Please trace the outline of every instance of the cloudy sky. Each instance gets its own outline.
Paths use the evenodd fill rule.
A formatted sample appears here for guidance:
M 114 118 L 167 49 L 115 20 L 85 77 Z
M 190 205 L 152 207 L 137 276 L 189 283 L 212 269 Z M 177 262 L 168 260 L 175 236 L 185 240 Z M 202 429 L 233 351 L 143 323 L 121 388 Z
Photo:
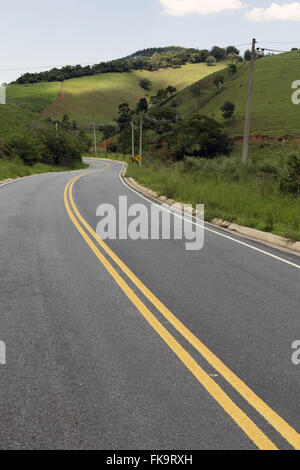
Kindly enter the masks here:
M 214 45 L 245 44 L 250 42 L 253 37 L 257 38 L 261 46 L 282 50 L 289 49 L 293 46 L 300 47 L 300 2 L 290 2 L 286 0 L 184 0 L 46 0 L 11 0 L 7 2 L 1 0 L 0 55 L 0 81 L 10 81 L 31 68 L 35 71 L 66 64 L 91 63 L 121 57 L 139 49 L 153 46 L 180 45 L 188 47 L 210 48 Z M 244 49 L 248 46 L 240 46 Z

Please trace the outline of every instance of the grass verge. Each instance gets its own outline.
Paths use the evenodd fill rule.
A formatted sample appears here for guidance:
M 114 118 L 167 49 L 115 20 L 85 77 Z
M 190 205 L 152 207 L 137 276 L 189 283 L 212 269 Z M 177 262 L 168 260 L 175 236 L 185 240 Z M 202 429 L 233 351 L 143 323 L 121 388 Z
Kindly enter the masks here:
M 164 165 L 158 160 L 146 157 L 141 168 L 130 162 L 130 158 L 119 155 L 103 154 L 105 158 L 127 161 L 128 165 L 127 176 L 132 177 L 140 183 L 169 198 L 186 203 L 197 204 L 205 204 L 205 219 L 209 221 L 218 218 L 249 227 L 283 236 L 294 242 L 300 240 L 300 198 L 287 195 L 281 193 L 279 187 L 280 172 L 286 155 L 293 149 L 293 144 L 279 149 L 277 144 L 264 146 L 257 144 L 251 147 L 251 159 L 246 167 L 240 163 L 240 147 L 235 148 L 235 155 L 229 158 L 219 158 L 214 160 L 196 159 L 187 159 L 185 163 Z
M 88 165 L 81 163 L 77 163 L 68 167 L 48 165 L 40 163 L 30 166 L 24 165 L 20 160 L 16 159 L 12 161 L 4 160 L 0 160 L 0 181 L 7 179 L 27 176 L 37 174 L 52 172 L 59 172 L 75 170 L 83 169 L 88 168 Z

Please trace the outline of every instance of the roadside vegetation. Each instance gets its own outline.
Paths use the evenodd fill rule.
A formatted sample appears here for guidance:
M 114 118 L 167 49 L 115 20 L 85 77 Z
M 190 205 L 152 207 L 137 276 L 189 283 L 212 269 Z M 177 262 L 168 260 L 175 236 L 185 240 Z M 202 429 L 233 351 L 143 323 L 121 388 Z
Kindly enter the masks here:
M 251 158 L 246 166 L 241 163 L 241 145 L 236 145 L 230 157 L 222 156 L 213 159 L 186 157 L 178 162 L 171 160 L 162 163 L 161 159 L 146 154 L 141 168 L 128 157 L 124 158 L 128 163 L 127 176 L 133 177 L 140 183 L 169 198 L 186 203 L 197 204 L 205 204 L 205 219 L 210 221 L 216 218 L 283 236 L 292 241 L 300 241 L 300 161 L 299 150 L 294 143 L 270 143 L 265 145 L 257 144 L 251 144 L 250 149 Z M 102 154 L 109 158 L 124 159 L 123 155 L 116 155 Z
M 82 132 L 76 133 L 70 132 L 68 120 L 62 123 L 58 123 L 57 130 L 52 122 L 39 119 L 30 121 L 28 116 L 28 121 L 24 120 L 18 129 L 15 127 L 8 132 L 5 137 L 0 140 L 0 180 L 33 174 L 54 171 L 62 171 L 85 168 L 88 167 L 82 161 L 81 155 L 89 150 L 91 146 L 91 141 L 87 135 Z M 2 117 L 6 114 L 1 107 Z M 13 110 L 8 108 L 10 114 Z
M 41 163 L 37 163 L 30 166 L 24 164 L 22 160 L 16 158 L 12 160 L 0 159 L 0 181 L 37 174 L 55 172 L 61 172 L 66 171 L 83 169 L 89 166 L 80 162 L 74 163 L 69 166 L 48 165 Z
M 283 236 L 293 241 L 300 240 L 300 153 L 296 127 L 298 107 L 292 104 L 290 76 L 297 76 L 297 60 L 289 60 L 300 58 L 299 51 L 267 57 L 256 57 L 251 127 L 251 133 L 259 136 L 259 141 L 250 143 L 249 159 L 246 165 L 241 162 L 242 147 L 240 139 L 233 137 L 243 135 L 250 55 L 247 50 L 243 60 L 234 46 L 223 49 L 216 46 L 211 51 L 187 50 L 182 48 L 152 49 L 138 52 L 127 58 L 93 69 L 90 74 L 73 68 L 65 72 L 77 77 L 64 82 L 58 98 L 58 82 L 47 83 L 57 78 L 41 75 L 28 76 L 17 82 L 26 84 L 8 86 L 8 93 L 23 100 L 23 111 L 13 106 L 6 106 L 7 114 L 4 120 L 0 110 L 0 135 L 3 139 L 0 155 L 5 165 L 20 165 L 28 171 L 50 165 L 62 167 L 81 165 L 81 155 L 93 148 L 91 123 L 97 119 L 103 124 L 96 126 L 100 155 L 129 161 L 128 175 L 162 195 L 187 203 L 205 204 L 206 220 L 221 219 Z M 132 126 L 135 144 L 134 154 L 139 155 L 140 126 L 143 122 L 143 161 L 140 167 L 128 157 L 132 150 Z M 31 114 L 30 109 L 40 110 L 46 106 L 42 113 L 47 119 Z M 89 135 L 82 132 L 81 123 L 88 125 Z M 59 119 L 58 134 L 51 118 Z

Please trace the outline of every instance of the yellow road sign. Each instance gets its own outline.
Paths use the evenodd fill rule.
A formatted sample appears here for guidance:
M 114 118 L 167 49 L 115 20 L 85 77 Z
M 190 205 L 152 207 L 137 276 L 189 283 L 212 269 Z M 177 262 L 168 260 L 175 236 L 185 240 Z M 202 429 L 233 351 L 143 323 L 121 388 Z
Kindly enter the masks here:
M 137 157 L 136 155 L 136 160 L 138 163 L 142 161 L 142 158 L 139 154 Z

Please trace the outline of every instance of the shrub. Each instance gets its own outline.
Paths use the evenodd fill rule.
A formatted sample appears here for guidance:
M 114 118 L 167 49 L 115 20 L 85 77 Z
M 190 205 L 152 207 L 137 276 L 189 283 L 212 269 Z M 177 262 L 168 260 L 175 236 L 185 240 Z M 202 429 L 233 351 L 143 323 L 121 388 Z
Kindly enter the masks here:
M 215 65 L 216 61 L 217 62 L 216 58 L 212 56 L 208 56 L 206 60 L 206 62 L 208 66 L 212 66 Z
M 220 109 L 221 109 L 223 117 L 226 120 L 230 119 L 233 115 L 235 110 L 235 104 L 229 101 L 226 101 L 222 106 Z
M 232 149 L 233 143 L 231 139 L 226 134 L 223 126 L 215 120 L 204 115 L 196 115 L 182 123 L 180 122 L 174 126 L 174 132 L 172 132 L 171 137 L 170 147 L 176 160 L 181 159 L 186 155 L 196 157 L 213 158 L 219 155 L 229 155 Z
M 10 159 L 12 158 L 12 154 L 10 149 L 8 148 L 6 144 L 0 141 L 0 159 Z
M 76 161 L 80 161 L 81 159 L 82 148 L 79 141 L 76 137 L 72 136 L 66 132 L 59 132 L 58 137 L 56 134 L 54 128 L 48 127 L 41 130 L 40 133 L 41 141 L 43 145 L 42 154 L 42 162 L 45 163 L 58 165 L 67 166 Z
M 41 153 L 41 145 L 38 141 L 35 135 L 30 132 L 25 132 L 21 134 L 15 134 L 11 136 L 7 143 L 9 148 L 14 156 L 19 158 L 27 165 L 32 165 L 42 160 Z
M 84 131 L 80 131 L 77 138 L 78 138 L 79 144 L 81 149 L 83 153 L 85 153 L 89 152 L 92 146 L 92 140 Z
M 300 195 L 300 156 L 296 155 L 292 155 L 288 157 L 287 164 L 287 169 L 286 176 L 281 179 L 280 186 L 281 191 L 285 193 L 289 193 L 295 195 Z
M 150 91 L 152 87 L 151 81 L 150 80 L 145 78 L 140 81 L 140 84 L 141 88 L 145 89 L 146 91 Z

